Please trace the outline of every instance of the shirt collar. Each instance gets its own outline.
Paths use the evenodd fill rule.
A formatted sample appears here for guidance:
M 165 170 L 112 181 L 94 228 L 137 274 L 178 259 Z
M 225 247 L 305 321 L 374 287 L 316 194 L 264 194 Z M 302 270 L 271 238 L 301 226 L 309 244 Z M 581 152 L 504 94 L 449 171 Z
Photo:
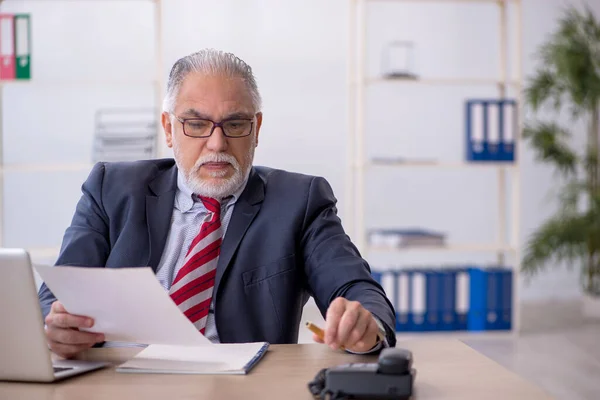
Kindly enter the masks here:
M 191 210 L 195 202 L 200 201 L 194 194 L 185 181 L 182 171 L 178 170 L 177 175 L 177 189 L 174 206 L 181 212 L 187 212 Z M 245 177 L 244 181 L 238 190 L 227 198 L 223 200 L 228 206 L 235 204 L 244 190 L 247 184 L 249 175 L 251 168 L 249 170 Z

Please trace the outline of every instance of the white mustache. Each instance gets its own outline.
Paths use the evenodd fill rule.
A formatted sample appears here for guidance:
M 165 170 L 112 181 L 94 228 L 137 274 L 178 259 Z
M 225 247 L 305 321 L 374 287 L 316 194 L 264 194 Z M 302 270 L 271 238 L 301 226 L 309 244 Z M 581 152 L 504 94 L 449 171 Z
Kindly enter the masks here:
M 240 171 L 240 166 L 235 157 L 225 153 L 210 153 L 200 157 L 196 162 L 193 168 L 194 171 L 198 171 L 203 164 L 211 162 L 226 162 L 232 165 L 232 166 L 236 171 Z

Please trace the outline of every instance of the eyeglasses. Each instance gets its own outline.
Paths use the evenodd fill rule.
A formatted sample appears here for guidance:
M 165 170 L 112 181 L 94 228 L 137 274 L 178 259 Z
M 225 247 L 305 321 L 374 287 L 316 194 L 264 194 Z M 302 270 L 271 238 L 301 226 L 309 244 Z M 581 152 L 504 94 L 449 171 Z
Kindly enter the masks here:
M 239 138 L 247 136 L 252 132 L 254 119 L 243 119 L 239 118 L 229 119 L 217 122 L 208 119 L 194 118 L 180 118 L 176 116 L 175 117 L 183 126 L 183 131 L 186 136 L 197 138 L 203 138 L 210 137 L 216 128 L 220 127 L 224 135 L 231 138 Z

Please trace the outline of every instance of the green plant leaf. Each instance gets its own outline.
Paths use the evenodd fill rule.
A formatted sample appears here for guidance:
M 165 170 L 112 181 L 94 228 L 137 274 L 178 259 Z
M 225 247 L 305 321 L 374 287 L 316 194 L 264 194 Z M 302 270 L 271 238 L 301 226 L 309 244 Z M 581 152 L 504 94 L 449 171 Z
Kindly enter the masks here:
M 561 262 L 567 262 L 568 267 L 573 268 L 574 264 L 582 262 L 587 252 L 588 234 L 588 221 L 586 217 L 580 215 L 574 214 L 572 215 L 559 215 L 549 219 L 531 235 L 527 243 L 521 268 L 526 275 L 533 275 L 548 267 L 549 263 L 553 263 L 557 266 Z
M 554 164 L 558 170 L 564 175 L 575 174 L 578 161 L 576 153 L 570 148 L 565 139 L 570 137 L 570 133 L 556 123 L 552 122 L 542 122 L 535 124 L 526 124 L 523 133 L 523 138 L 528 139 L 536 154 L 536 158 L 541 161 Z
M 530 104 L 534 111 L 538 111 L 546 102 L 553 101 L 553 106 L 556 111 L 561 108 L 561 98 L 566 90 L 563 84 L 557 81 L 554 73 L 547 69 L 539 69 L 535 77 L 531 78 L 529 84 L 525 89 L 524 95 L 527 102 Z
M 578 180 L 572 180 L 563 186 L 556 189 L 557 194 L 556 195 L 559 201 L 559 206 L 562 213 L 570 215 L 578 213 L 582 197 L 585 198 L 588 196 L 588 186 L 587 182 Z
M 537 53 L 543 67 L 538 70 L 525 90 L 525 97 L 536 112 L 546 102 L 552 100 L 554 106 L 557 110 L 565 100 L 564 96 L 577 107 L 590 110 L 600 99 L 600 25 L 589 8 L 582 12 L 578 11 L 575 7 L 568 7 L 559 22 L 559 28 L 539 49 Z

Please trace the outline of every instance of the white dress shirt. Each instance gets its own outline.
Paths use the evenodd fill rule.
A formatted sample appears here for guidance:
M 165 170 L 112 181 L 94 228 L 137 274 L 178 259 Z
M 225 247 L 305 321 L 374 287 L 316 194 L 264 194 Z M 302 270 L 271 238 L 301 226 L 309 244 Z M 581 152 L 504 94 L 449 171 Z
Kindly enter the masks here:
M 202 222 L 209 212 L 201 201 L 186 184 L 182 174 L 178 171 L 177 186 L 171 223 L 165 247 L 157 269 L 157 278 L 165 290 L 169 290 L 173 281 L 179 270 L 183 265 L 183 261 L 191 243 L 198 233 Z M 221 223 L 224 237 L 236 203 L 247 184 L 247 178 L 239 189 L 231 196 L 221 201 Z M 219 339 L 214 320 L 214 296 L 206 322 L 205 336 L 214 343 L 218 343 Z

